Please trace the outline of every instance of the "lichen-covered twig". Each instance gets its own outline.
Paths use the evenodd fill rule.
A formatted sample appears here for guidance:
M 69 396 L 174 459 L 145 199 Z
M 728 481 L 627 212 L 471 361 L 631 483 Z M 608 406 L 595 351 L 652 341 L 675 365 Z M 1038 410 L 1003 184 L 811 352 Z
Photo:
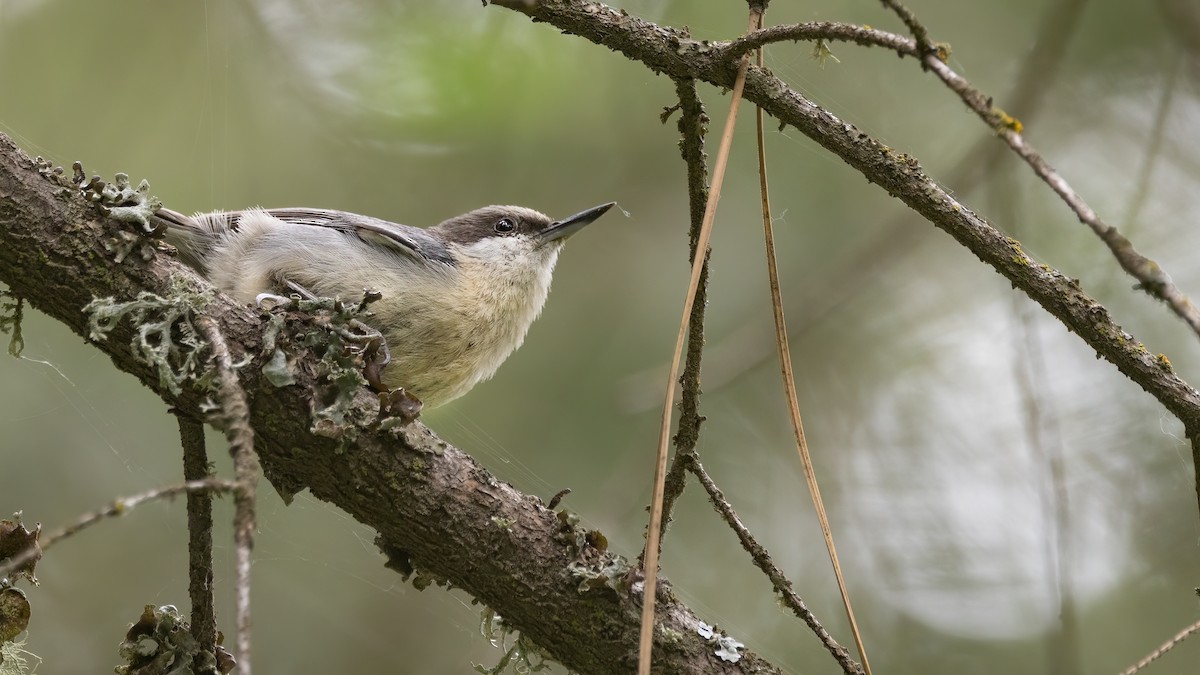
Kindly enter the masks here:
M 919 54 L 917 44 L 913 39 L 897 34 L 860 25 L 822 21 L 794 24 L 781 24 L 756 30 L 725 44 L 717 46 L 723 57 L 732 60 L 767 44 L 788 41 L 829 41 L 850 42 L 863 46 L 875 46 L 895 50 L 899 55 L 915 57 Z
M 39 537 L 40 550 L 44 552 L 58 543 L 107 518 L 122 516 L 130 510 L 147 502 L 170 497 L 193 491 L 216 492 L 233 492 L 236 486 L 234 482 L 218 479 L 205 479 L 160 487 L 130 496 L 117 499 L 99 510 L 86 514 L 73 523 Z M 6 577 L 14 570 L 38 555 L 33 548 L 26 551 L 7 560 L 0 565 L 0 578 Z
M 1074 189 L 1022 136 L 1022 123 L 993 104 L 993 99 L 974 87 L 946 63 L 946 49 L 928 41 L 928 32 L 909 10 L 894 0 L 883 0 L 884 5 L 896 11 L 917 39 L 911 40 L 895 34 L 859 26 L 829 22 L 816 22 L 778 26 L 754 32 L 718 48 L 725 57 L 735 57 L 761 45 L 788 40 L 838 40 L 893 49 L 900 55 L 919 58 L 924 69 L 934 72 L 974 112 L 997 133 L 1064 202 L 1106 245 L 1123 270 L 1138 281 L 1138 289 L 1162 301 L 1200 337 L 1200 311 L 1155 261 L 1140 253 L 1116 227 L 1106 224 Z M 1068 6 L 1063 14 L 1069 18 L 1074 14 Z
M 704 349 L 704 319 L 707 300 L 707 285 L 709 269 L 708 253 L 706 249 L 689 321 L 686 356 L 681 380 L 680 415 L 674 440 L 675 456 L 664 480 L 663 512 L 660 536 L 664 536 L 670 522 L 674 505 L 685 486 L 685 456 L 694 453 L 699 439 L 700 428 L 704 418 L 699 413 L 701 360 Z M 679 147 L 686 165 L 691 225 L 689 229 L 689 263 L 694 261 L 708 195 L 708 181 L 704 141 L 708 120 L 692 79 L 677 79 L 675 82 L 681 116 L 678 125 L 680 133 Z
M 237 660 L 242 674 L 251 674 L 250 605 L 250 587 L 251 553 L 255 521 L 255 494 L 259 471 L 258 462 L 254 452 L 254 433 L 250 423 L 249 408 L 224 338 L 215 320 L 208 316 L 201 316 L 196 319 L 196 326 L 210 345 L 216 374 L 216 392 L 220 405 L 219 421 L 228 441 L 234 464 L 235 480 L 234 500 L 235 508 L 234 535 L 236 556 L 235 573 L 236 577 L 235 590 Z
M 993 99 L 972 86 L 968 81 L 948 66 L 944 59 L 933 50 L 921 47 L 929 44 L 928 32 L 909 10 L 895 0 L 882 0 L 884 5 L 893 9 L 911 30 L 917 43 L 923 68 L 934 72 L 973 111 L 999 135 L 1062 200 L 1106 245 L 1123 270 L 1138 281 L 1138 288 L 1167 304 L 1174 313 L 1186 322 L 1196 335 L 1200 337 L 1200 311 L 1156 262 L 1137 251 L 1130 240 L 1115 227 L 1107 224 L 1074 189 L 1024 138 L 1020 121 L 993 105 Z
M 1025 139 L 1021 132 L 1021 124 L 991 104 L 991 98 L 971 86 L 967 81 L 938 59 L 927 56 L 922 61 L 975 113 L 996 130 L 998 134 L 1068 206 L 1082 223 L 1088 226 L 1106 245 L 1123 270 L 1138 281 L 1138 289 L 1166 303 L 1173 312 L 1187 323 L 1194 333 L 1200 336 L 1200 311 L 1173 282 L 1168 274 L 1153 260 L 1138 252 L 1130 241 L 1115 227 L 1107 224 L 1100 217 L 1074 189 Z

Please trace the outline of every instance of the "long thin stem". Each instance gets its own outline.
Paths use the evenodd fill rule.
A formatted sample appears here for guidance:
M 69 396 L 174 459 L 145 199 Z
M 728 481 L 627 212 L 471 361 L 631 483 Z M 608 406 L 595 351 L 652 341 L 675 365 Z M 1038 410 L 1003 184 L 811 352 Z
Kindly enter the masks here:
M 763 110 L 756 106 L 756 132 L 758 169 L 767 265 L 777 348 L 789 416 L 806 483 L 817 517 L 855 643 L 866 675 L 871 675 L 869 661 L 844 580 L 831 530 L 803 429 L 791 360 L 779 280 L 773 233 L 766 166 Z M 756 57 L 758 67 L 763 66 L 763 53 L 760 47 Z
M 742 57 L 731 95 L 729 112 L 720 141 L 705 213 L 693 261 L 691 275 L 682 313 L 665 394 L 655 466 L 650 517 L 645 548 L 643 554 L 645 577 L 639 646 L 638 675 L 649 675 L 652 650 L 656 587 L 665 475 L 676 381 L 690 314 L 693 306 L 711 235 L 712 226 L 731 147 L 734 128 L 750 58 Z M 761 11 L 752 5 L 747 31 L 754 29 Z
M 222 427 L 228 441 L 233 460 L 237 488 L 234 492 L 235 593 L 237 661 L 242 675 L 250 675 L 251 637 L 250 590 L 251 554 L 255 524 L 255 494 L 258 472 L 258 463 L 254 451 L 254 436 L 249 417 L 249 410 L 244 391 L 239 382 L 226 342 L 215 320 L 208 316 L 199 316 L 196 321 L 197 326 L 211 346 L 217 377 L 217 396 L 220 402 Z
M 28 548 L 0 564 L 0 578 L 6 577 L 14 570 L 40 555 L 58 543 L 108 518 L 122 516 L 130 510 L 150 501 L 173 497 L 179 494 L 196 491 L 213 492 L 232 492 L 236 486 L 234 482 L 218 479 L 206 479 L 159 487 L 130 496 L 117 499 L 100 509 L 82 516 L 73 523 L 62 527 L 39 538 L 37 547 Z
M 212 508 L 213 500 L 210 492 L 188 492 L 187 497 L 189 594 L 191 605 L 191 633 L 203 649 L 210 650 L 215 646 L 217 635 L 212 583 L 213 547 L 212 537 L 213 525 Z M 202 480 L 210 476 L 204 436 L 204 427 L 201 421 L 182 414 L 176 414 L 183 453 L 184 479 L 190 481 Z
M 686 483 L 685 469 L 687 458 L 695 453 L 703 417 L 699 412 L 701 362 L 704 351 L 704 327 L 708 274 L 708 251 L 697 249 L 708 196 L 707 171 L 704 148 L 704 137 L 708 120 L 692 79 L 677 79 L 676 84 L 680 114 L 679 124 L 681 153 L 686 164 L 691 225 L 689 232 L 690 262 L 699 254 L 705 257 L 688 323 L 687 347 L 681 385 L 680 413 L 677 432 L 674 439 L 675 455 L 671 466 L 664 479 L 663 513 L 661 519 L 659 550 L 661 554 L 661 541 L 670 523 L 675 502 L 682 493 Z

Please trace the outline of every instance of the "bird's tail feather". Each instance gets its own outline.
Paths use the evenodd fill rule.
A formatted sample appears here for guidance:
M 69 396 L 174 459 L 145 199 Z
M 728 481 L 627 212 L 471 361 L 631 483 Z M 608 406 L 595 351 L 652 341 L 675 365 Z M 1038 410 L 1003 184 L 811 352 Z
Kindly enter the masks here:
M 199 213 L 191 216 L 164 207 L 159 209 L 153 217 L 157 224 L 166 225 L 165 239 L 177 248 L 183 261 L 202 272 L 207 272 L 206 260 L 225 232 L 236 227 L 237 213 L 227 212 Z

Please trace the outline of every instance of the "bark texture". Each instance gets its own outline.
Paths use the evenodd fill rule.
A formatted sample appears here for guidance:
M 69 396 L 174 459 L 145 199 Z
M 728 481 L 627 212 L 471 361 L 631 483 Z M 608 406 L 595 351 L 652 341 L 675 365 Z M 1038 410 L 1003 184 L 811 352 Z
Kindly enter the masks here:
M 359 393 L 338 438 L 313 435 L 313 411 L 328 389 L 311 354 L 294 353 L 296 383 L 278 388 L 263 374 L 266 314 L 217 293 L 202 311 L 218 323 L 235 361 L 251 358 L 239 371 L 249 401 L 257 451 L 266 477 L 286 499 L 305 488 L 379 532 L 377 542 L 392 568 L 463 588 L 501 615 L 506 625 L 518 630 L 567 667 L 583 673 L 626 673 L 636 661 L 641 580 L 610 553 L 596 547 L 603 537 L 576 529 L 570 520 L 495 478 L 465 453 L 447 444 L 419 422 L 393 429 L 377 423 L 378 401 L 364 389 Z M 83 308 L 95 298 L 132 299 L 145 290 L 165 298 L 181 291 L 206 292 L 209 285 L 173 257 L 160 252 L 144 258 L 137 253 L 151 249 L 132 236 L 130 226 L 109 219 L 85 201 L 77 190 L 51 175 L 0 134 L 0 281 L 37 309 L 61 321 L 87 340 L 90 325 Z M 656 632 L 655 671 L 666 673 L 779 672 L 764 660 L 745 651 L 735 664 L 719 659 L 717 639 L 701 637 L 699 618 L 673 597 L 668 586 L 659 593 L 660 618 Z M 105 341 L 95 343 L 120 369 L 133 375 L 183 414 L 200 416 L 209 392 L 192 381 L 175 395 L 156 369 L 136 359 L 131 346 L 134 328 L 124 319 Z M 134 252 L 118 263 L 116 251 L 133 243 Z

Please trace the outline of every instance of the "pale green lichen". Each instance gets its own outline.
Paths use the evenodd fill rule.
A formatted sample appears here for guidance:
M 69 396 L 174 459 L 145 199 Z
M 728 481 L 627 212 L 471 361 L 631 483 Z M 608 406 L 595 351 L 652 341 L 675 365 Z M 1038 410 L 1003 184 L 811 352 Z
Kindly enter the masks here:
M 594 562 L 574 561 L 568 564 L 567 569 L 569 574 L 579 580 L 578 593 L 584 594 L 596 589 L 606 587 L 620 594 L 626 591 L 626 580 L 629 576 L 630 566 L 625 560 L 616 555 L 606 554 L 601 560 Z
M 97 175 L 88 180 L 81 164 L 77 161 L 74 165 L 74 183 L 87 199 L 97 205 L 101 212 L 119 221 L 138 224 L 143 234 L 155 233 L 156 229 L 152 219 L 155 213 L 163 207 L 159 199 L 149 194 L 150 185 L 144 178 L 134 189 L 126 173 L 116 173 L 114 182 L 108 184 Z
M 816 60 L 821 68 L 824 68 L 827 62 L 831 60 L 835 63 L 840 63 L 840 60 L 835 57 L 827 42 L 822 39 L 818 39 L 814 45 L 812 53 L 812 57 Z
M 727 636 L 723 636 L 717 639 L 717 648 L 714 653 L 719 658 L 726 662 L 735 663 L 740 660 L 742 656 L 739 650 L 743 648 L 743 644 L 731 637 Z
M 158 243 L 156 239 L 164 229 L 166 225 L 154 221 L 154 214 L 163 207 L 161 201 L 149 193 L 149 182 L 143 179 L 135 189 L 126 173 L 116 173 L 114 182 L 108 183 L 95 176 L 88 180 L 80 162 L 74 164 L 74 186 L 102 213 L 115 220 L 136 225 L 138 232 L 119 231 L 104 239 L 102 243 L 106 250 L 113 255 L 118 265 L 135 252 L 144 260 L 149 260 L 154 256 Z
M 539 672 L 550 667 L 552 662 L 542 649 L 521 633 L 505 624 L 501 616 L 488 607 L 481 614 L 480 632 L 494 647 L 505 651 L 495 666 L 488 667 L 472 662 L 472 666 L 475 672 L 485 675 L 500 675 L 506 672 L 521 673 Z M 511 647 L 508 643 L 509 638 L 514 638 Z
M 155 247 L 143 236 L 129 232 L 121 231 L 116 233 L 114 237 L 104 240 L 103 245 L 108 252 L 113 254 L 114 263 L 120 264 L 131 254 L 136 252 L 139 258 L 146 262 L 155 255 Z
M 126 663 L 113 669 L 119 675 L 150 672 L 173 673 L 186 673 L 190 675 L 216 675 L 229 672 L 233 667 L 232 659 L 218 646 L 219 656 L 200 646 L 190 632 L 188 623 L 183 620 L 176 607 L 169 605 L 156 608 L 152 605 L 147 605 L 138 621 L 130 629 L 125 639 L 118 647 L 118 653 Z
M 680 631 L 665 626 L 658 629 L 661 634 L 663 642 L 668 645 L 675 645 L 682 644 L 684 636 Z
M 295 368 L 279 345 L 282 341 L 311 349 L 319 358 L 317 370 L 321 385 L 312 399 L 312 433 L 340 441 L 339 450 L 343 450 L 356 439 L 359 420 L 351 419 L 359 413 L 354 400 L 367 381 L 363 374 L 369 342 L 381 337 L 377 332 L 365 333 L 366 328 L 357 318 L 366 304 L 346 303 L 333 298 L 302 299 L 295 295 L 289 301 L 275 309 L 264 330 L 264 352 L 272 354 L 262 372 L 274 386 L 286 386 L 294 383 Z M 289 324 L 281 311 L 308 314 Z
M 212 300 L 212 292 L 197 292 L 188 288 L 186 282 L 178 277 L 172 277 L 170 296 L 165 298 L 146 291 L 141 292 L 134 300 L 119 302 L 112 297 L 95 299 L 82 309 L 89 315 L 89 336 L 92 340 L 105 341 L 123 318 L 128 318 L 135 328 L 130 344 L 131 351 L 136 360 L 156 370 L 160 386 L 177 395 L 181 392 L 183 382 L 194 377 L 199 370 L 199 352 L 206 344 L 199 334 L 193 322 L 195 315 Z
M 262 366 L 262 372 L 265 378 L 275 387 L 282 387 L 292 385 L 296 382 L 293 366 L 289 362 L 284 352 L 280 349 L 276 348 L 272 353 L 271 358 Z
M 0 643 L 0 675 L 31 675 L 42 662 L 40 657 L 24 649 L 27 639 Z M 31 666 L 30 660 L 36 661 Z

